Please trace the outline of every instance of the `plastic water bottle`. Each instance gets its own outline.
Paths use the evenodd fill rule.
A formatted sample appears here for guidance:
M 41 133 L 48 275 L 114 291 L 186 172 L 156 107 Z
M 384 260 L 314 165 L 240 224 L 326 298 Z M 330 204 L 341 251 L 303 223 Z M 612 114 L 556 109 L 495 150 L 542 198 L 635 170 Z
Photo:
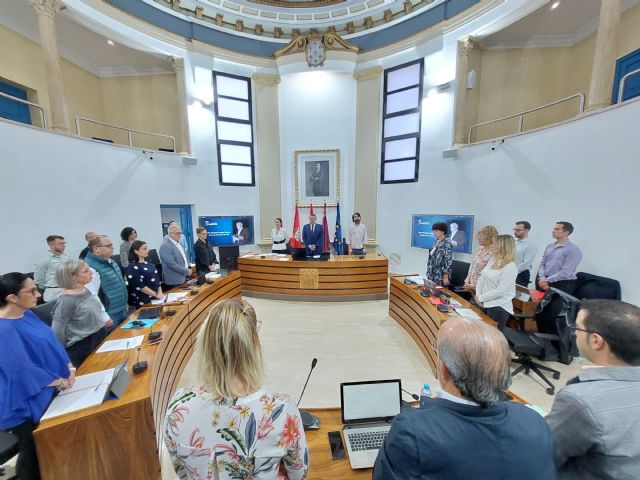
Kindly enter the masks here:
M 420 406 L 422 409 L 431 398 L 431 392 L 429 384 L 423 384 L 423 386 L 420 393 Z

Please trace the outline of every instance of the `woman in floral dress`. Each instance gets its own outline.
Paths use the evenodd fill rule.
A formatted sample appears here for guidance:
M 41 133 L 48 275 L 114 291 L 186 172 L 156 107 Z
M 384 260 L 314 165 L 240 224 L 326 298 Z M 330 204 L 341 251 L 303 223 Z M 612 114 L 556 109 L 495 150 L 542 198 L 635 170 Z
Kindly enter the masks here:
M 249 479 L 253 480 L 274 479 L 306 479 L 309 461 L 307 445 L 299 412 L 294 401 L 285 396 L 268 392 L 261 388 L 263 372 L 261 347 L 259 341 L 255 311 L 246 301 L 228 300 L 215 305 L 201 327 L 197 340 L 195 352 L 201 386 L 180 388 L 170 401 L 165 420 L 165 442 L 177 473 L 180 479 Z
M 446 223 L 442 222 L 435 222 L 432 226 L 432 230 L 436 239 L 435 245 L 431 249 L 427 265 L 426 277 L 430 280 L 441 286 L 449 286 L 449 278 L 452 269 L 453 255 L 451 239 L 445 238 L 448 232 L 448 227 Z

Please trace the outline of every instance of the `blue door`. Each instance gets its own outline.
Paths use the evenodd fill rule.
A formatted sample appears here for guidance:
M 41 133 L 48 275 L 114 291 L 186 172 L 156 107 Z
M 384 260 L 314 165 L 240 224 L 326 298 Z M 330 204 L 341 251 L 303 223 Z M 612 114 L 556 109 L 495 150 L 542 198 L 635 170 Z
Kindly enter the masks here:
M 161 205 L 160 207 L 163 214 L 163 235 L 166 235 L 166 227 L 168 226 L 169 220 L 175 221 L 179 223 L 187 244 L 187 255 L 192 264 L 195 260 L 195 256 L 193 247 L 195 242 L 193 233 L 193 225 L 192 220 L 191 205 Z
M 29 106 L 15 101 L 2 96 L 0 96 L 0 117 L 30 125 L 32 123 L 29 108 Z M 27 92 L 24 90 L 14 86 L 1 82 L 0 83 L 0 91 L 18 98 L 27 100 Z
M 616 64 L 612 100 L 612 104 L 617 103 L 618 99 L 620 81 L 626 74 L 635 70 L 640 69 L 640 49 L 638 49 L 617 60 Z M 626 79 L 622 101 L 624 101 L 635 97 L 640 96 L 640 72 Z

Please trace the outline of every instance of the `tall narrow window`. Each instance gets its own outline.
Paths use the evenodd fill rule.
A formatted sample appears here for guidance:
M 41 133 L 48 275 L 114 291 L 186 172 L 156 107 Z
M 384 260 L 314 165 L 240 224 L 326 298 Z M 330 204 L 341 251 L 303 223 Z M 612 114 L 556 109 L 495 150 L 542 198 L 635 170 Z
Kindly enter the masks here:
M 382 144 L 381 152 L 381 183 L 399 183 L 416 182 L 418 177 L 421 123 L 421 104 L 423 85 L 423 59 L 384 70 L 384 76 Z
M 216 121 L 219 180 L 221 185 L 240 186 L 255 186 L 255 174 L 253 140 L 251 82 L 249 78 L 214 71 L 213 75 L 214 95 L 214 105 Z

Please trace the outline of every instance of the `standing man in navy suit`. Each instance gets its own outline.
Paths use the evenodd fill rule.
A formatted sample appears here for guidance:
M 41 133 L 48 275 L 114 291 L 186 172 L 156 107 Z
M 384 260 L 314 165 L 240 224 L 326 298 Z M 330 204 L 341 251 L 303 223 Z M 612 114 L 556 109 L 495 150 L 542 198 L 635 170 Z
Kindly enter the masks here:
M 323 226 L 316 224 L 316 215 L 312 213 L 309 216 L 309 224 L 303 225 L 302 239 L 304 243 L 307 256 L 318 255 L 322 253 L 323 247 Z

